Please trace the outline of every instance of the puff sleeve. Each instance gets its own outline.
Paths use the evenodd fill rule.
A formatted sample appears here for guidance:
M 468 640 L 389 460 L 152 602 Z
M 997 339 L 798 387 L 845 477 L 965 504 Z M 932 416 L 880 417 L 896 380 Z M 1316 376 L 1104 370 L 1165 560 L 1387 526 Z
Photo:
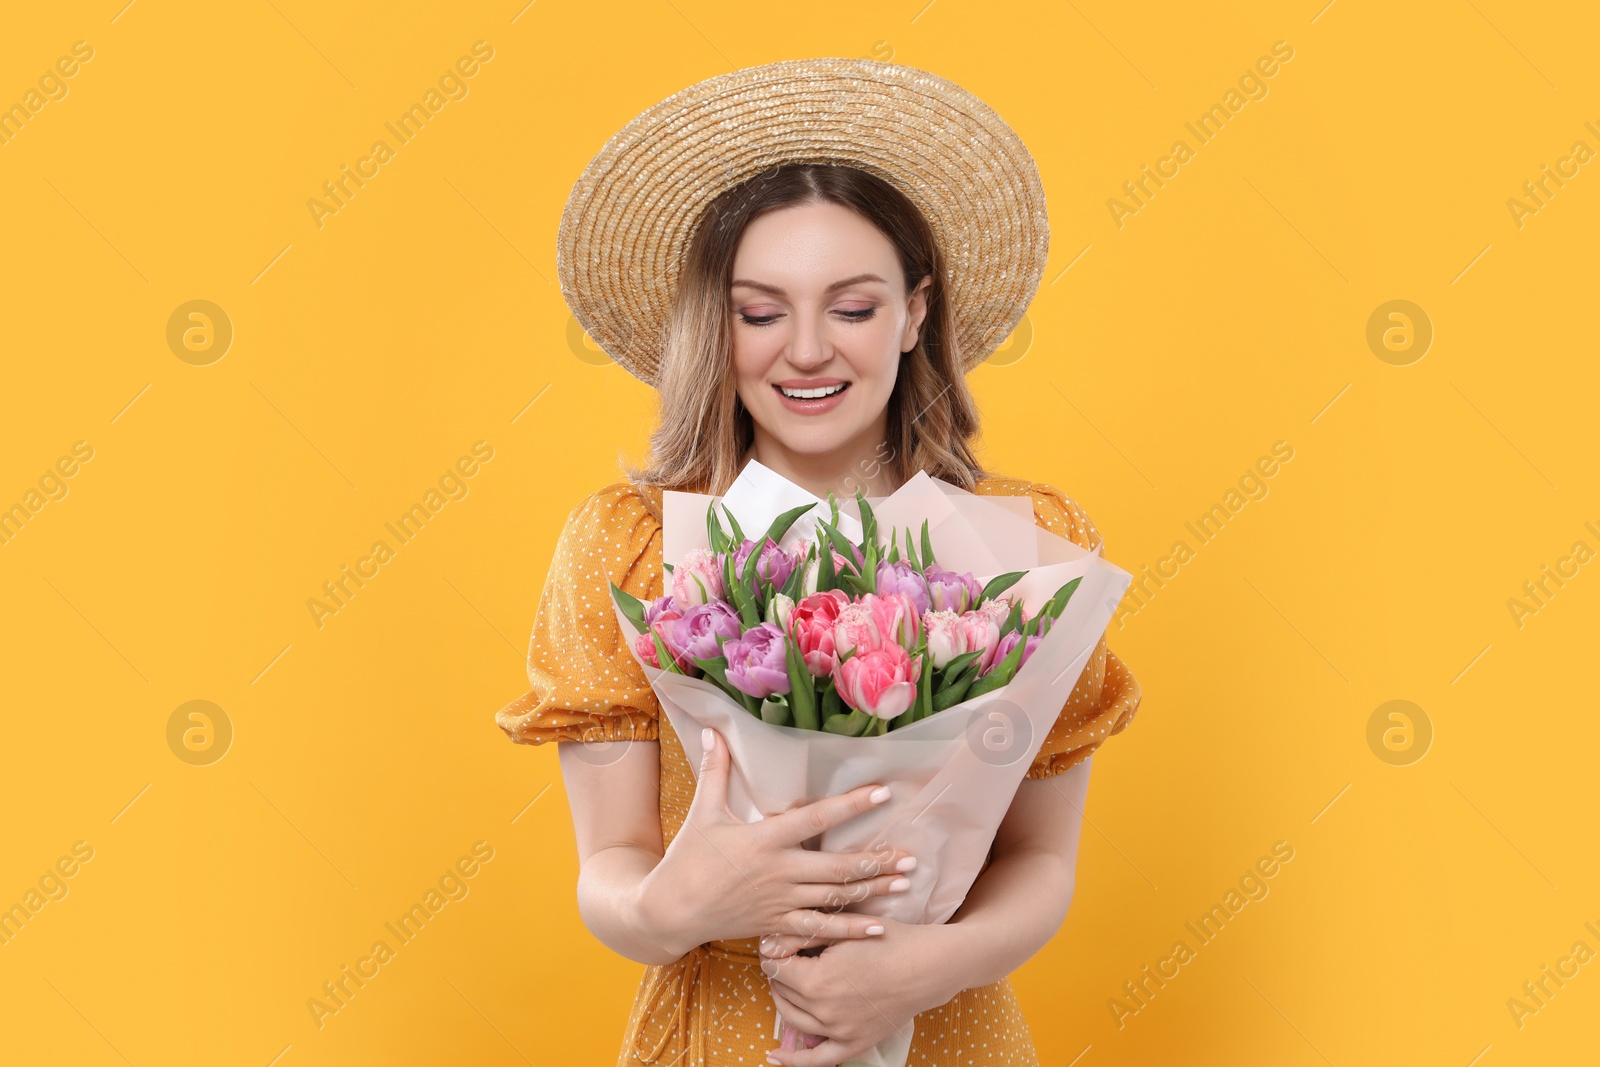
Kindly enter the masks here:
M 591 494 L 570 513 L 560 536 L 536 610 L 527 656 L 528 691 L 495 713 L 495 720 L 513 742 L 530 744 L 560 741 L 657 740 L 660 705 L 616 621 L 608 582 L 644 600 L 661 595 L 662 578 L 660 525 L 630 482 L 619 482 Z
M 1062 773 L 1091 755 L 1107 738 L 1121 732 L 1132 720 L 1142 699 L 1140 684 L 1129 669 L 1108 647 L 1106 636 L 1102 634 L 1074 689 L 1024 777 L 1043 778 Z M 1089 517 L 1077 503 L 1046 483 L 1030 483 L 1028 495 L 1033 498 L 1036 524 L 1089 550 L 1103 541 Z

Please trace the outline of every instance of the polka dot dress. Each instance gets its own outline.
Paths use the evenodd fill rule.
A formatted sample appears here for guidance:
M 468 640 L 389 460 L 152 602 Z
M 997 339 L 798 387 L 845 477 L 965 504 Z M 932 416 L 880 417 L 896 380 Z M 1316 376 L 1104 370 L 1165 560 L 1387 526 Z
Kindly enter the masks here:
M 593 493 L 569 513 L 538 605 L 528 653 L 529 691 L 496 713 L 496 722 L 515 742 L 656 740 L 660 750 L 660 819 L 664 842 L 670 843 L 682 826 L 694 793 L 694 777 L 685 753 L 615 621 L 608 581 L 645 601 L 664 594 L 659 490 L 621 481 Z M 646 966 L 621 1045 L 617 1067 L 719 1067 L 766 1062 L 766 1050 L 773 1048 L 774 1012 L 754 938 L 709 941 L 668 965 Z M 964 990 L 948 1003 L 916 1016 L 908 1067 L 970 1067 L 974 1065 L 1039 1065 L 1031 1035 L 1008 979 Z M 1141 702 L 1141 686 L 1102 638 L 1025 777 L 1047 778 L 1075 766 L 1130 723 Z M 974 486 L 976 494 L 1031 496 L 1038 525 L 1087 549 L 1102 541 L 1082 507 L 1047 484 L 992 476 Z

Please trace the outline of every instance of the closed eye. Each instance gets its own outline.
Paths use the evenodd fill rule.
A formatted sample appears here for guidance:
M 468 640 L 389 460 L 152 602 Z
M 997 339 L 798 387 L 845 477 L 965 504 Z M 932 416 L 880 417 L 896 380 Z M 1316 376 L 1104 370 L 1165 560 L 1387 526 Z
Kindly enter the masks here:
M 872 318 L 876 312 L 876 308 L 865 308 L 852 310 L 842 310 L 836 313 L 846 321 L 853 322 L 863 322 Z M 739 312 L 740 321 L 746 325 L 759 327 L 769 325 L 776 321 L 782 315 L 772 315 L 755 317 Z

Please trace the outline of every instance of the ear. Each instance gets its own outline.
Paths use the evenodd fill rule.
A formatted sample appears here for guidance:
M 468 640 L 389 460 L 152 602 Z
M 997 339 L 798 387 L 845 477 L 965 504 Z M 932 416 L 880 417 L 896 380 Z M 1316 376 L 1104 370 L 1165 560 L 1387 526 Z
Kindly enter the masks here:
M 901 354 L 909 352 L 915 345 L 928 310 L 928 294 L 931 288 L 932 274 L 924 276 L 908 296 L 908 319 L 906 328 L 901 341 Z

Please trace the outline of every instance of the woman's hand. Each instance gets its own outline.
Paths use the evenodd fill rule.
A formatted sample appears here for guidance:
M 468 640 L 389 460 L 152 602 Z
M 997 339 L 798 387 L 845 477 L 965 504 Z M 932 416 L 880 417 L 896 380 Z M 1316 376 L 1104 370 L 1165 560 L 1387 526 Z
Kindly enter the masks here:
M 769 977 L 776 1006 L 784 1022 L 802 1032 L 827 1038 L 815 1047 L 772 1051 L 768 1060 L 789 1067 L 833 1067 L 865 1052 L 896 1031 L 904 1031 L 917 1014 L 948 1002 L 962 988 L 950 966 L 957 929 L 948 925 L 908 924 L 881 918 L 888 931 L 880 938 L 836 942 L 815 956 L 801 955 L 787 947 L 763 948 L 762 970 Z
M 841 853 L 804 849 L 800 843 L 877 805 L 870 784 L 747 824 L 732 813 L 725 802 L 731 759 L 725 741 L 708 728 L 698 784 L 683 826 L 639 888 L 639 912 L 664 933 L 665 940 L 683 953 L 706 941 L 774 934 L 796 935 L 804 943 L 881 935 L 884 921 L 877 916 L 834 911 L 848 901 L 905 890 L 910 882 L 897 872 L 915 867 L 906 852 L 886 847 L 875 852 Z

